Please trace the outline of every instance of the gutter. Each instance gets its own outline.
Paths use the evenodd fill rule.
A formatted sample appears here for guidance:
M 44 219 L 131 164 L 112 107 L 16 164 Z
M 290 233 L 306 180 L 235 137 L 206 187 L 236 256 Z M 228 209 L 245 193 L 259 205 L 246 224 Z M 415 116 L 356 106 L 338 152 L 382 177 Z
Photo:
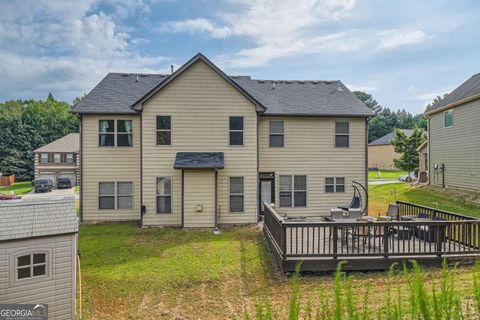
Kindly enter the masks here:
M 437 109 L 436 109 L 423 113 L 427 116 L 429 116 L 446 110 L 465 103 L 479 99 L 480 99 L 480 94 L 477 94 L 451 103 Z

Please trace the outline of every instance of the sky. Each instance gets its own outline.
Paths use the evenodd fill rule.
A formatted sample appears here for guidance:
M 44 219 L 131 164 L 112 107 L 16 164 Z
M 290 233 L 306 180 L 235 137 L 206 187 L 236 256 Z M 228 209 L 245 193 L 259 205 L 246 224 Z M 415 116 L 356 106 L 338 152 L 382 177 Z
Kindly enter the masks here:
M 404 109 L 415 114 L 423 111 L 426 104 L 436 96 L 449 92 L 480 70 L 480 0 L 450 0 L 397 1 L 355 0 L 228 0 L 224 1 L 204 0 L 189 1 L 161 0 L 21 0 L 0 0 L 0 101 L 12 99 L 45 99 L 50 91 L 57 99 L 70 102 L 76 97 L 88 92 L 109 72 L 156 73 L 169 73 L 171 63 L 177 68 L 198 52 L 202 52 L 229 75 L 249 75 L 257 79 L 306 80 L 341 80 L 352 90 L 361 90 L 372 94 L 379 103 L 392 109 Z

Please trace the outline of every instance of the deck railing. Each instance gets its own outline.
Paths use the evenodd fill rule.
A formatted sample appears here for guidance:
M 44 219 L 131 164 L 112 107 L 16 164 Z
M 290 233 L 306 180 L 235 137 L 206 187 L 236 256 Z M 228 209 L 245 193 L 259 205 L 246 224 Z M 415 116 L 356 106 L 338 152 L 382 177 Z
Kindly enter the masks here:
M 429 213 L 433 217 L 442 218 L 446 220 L 432 221 L 433 220 L 412 221 L 337 222 L 310 221 L 306 219 L 284 219 L 269 204 L 265 205 L 265 213 L 264 232 L 268 243 L 273 248 L 277 260 L 283 260 L 291 258 L 304 259 L 304 258 L 335 259 L 346 257 L 367 258 L 375 257 L 386 258 L 397 257 L 414 258 L 418 259 L 422 257 L 443 257 L 451 255 L 480 255 L 480 220 L 469 217 L 403 202 L 399 202 L 401 216 L 417 214 L 421 212 Z

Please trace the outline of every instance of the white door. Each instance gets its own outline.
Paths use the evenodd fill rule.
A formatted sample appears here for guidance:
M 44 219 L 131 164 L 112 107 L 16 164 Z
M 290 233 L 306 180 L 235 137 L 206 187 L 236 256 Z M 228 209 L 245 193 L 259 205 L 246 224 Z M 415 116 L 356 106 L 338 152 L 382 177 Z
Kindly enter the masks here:
M 261 184 L 261 212 L 264 212 L 264 202 L 271 204 L 272 202 L 272 181 L 270 180 L 264 180 L 260 182 Z

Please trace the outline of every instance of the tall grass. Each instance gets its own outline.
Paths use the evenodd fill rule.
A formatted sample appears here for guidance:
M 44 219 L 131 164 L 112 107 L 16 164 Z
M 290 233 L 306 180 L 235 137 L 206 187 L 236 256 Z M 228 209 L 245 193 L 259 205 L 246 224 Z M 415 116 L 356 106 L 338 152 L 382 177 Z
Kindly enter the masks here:
M 274 311 L 266 296 L 258 306 L 254 317 L 247 312 L 243 313 L 243 319 L 269 320 L 273 319 L 306 320 L 334 320 L 401 319 L 423 320 L 480 319 L 480 264 L 476 265 L 472 272 L 473 282 L 471 289 L 466 293 L 464 288 L 463 296 L 459 290 L 455 270 L 456 266 L 450 267 L 443 261 L 441 270 L 438 276 L 433 279 L 414 261 L 410 261 L 407 267 L 406 263 L 401 267 L 397 265 L 392 266 L 387 276 L 387 282 L 385 295 L 383 301 L 376 301 L 375 305 L 371 307 L 369 297 L 370 288 L 357 289 L 354 279 L 342 271 L 342 263 L 338 265 L 335 275 L 332 294 L 323 287 L 319 288 L 318 294 L 314 295 L 302 292 L 299 285 L 301 277 L 299 264 L 291 280 L 291 287 L 288 314 Z

